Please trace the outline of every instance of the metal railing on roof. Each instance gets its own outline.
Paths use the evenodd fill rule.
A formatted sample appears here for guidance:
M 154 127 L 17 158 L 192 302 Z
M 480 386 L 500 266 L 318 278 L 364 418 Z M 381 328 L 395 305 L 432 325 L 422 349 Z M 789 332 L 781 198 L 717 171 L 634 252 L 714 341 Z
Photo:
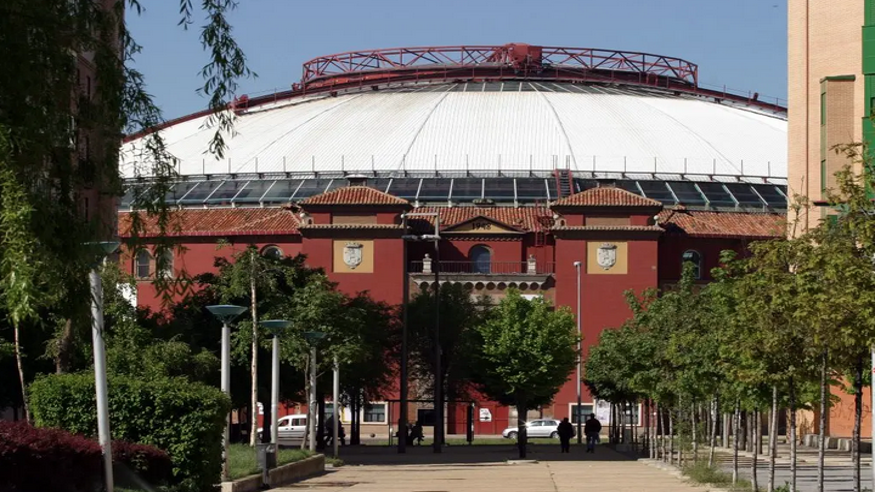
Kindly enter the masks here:
M 441 205 L 450 207 L 463 204 L 524 206 L 541 204 L 545 205 L 558 197 L 555 180 L 547 177 L 487 178 L 478 177 L 452 178 L 379 178 L 369 180 L 368 185 L 381 191 L 406 199 L 415 205 Z M 691 209 L 763 211 L 784 211 L 788 205 L 785 186 L 768 182 L 735 182 L 676 180 L 669 181 L 636 179 L 602 180 L 576 176 L 573 183 L 573 191 L 578 192 L 599 186 L 613 185 L 639 195 L 659 201 L 668 206 L 682 205 Z M 189 179 L 178 182 L 171 193 L 164 200 L 179 207 L 260 207 L 297 201 L 347 185 L 349 180 L 338 178 L 267 178 L 255 179 L 224 176 L 220 178 L 194 180 Z M 128 189 L 120 204 L 123 209 L 135 206 L 138 190 L 149 183 L 133 181 L 128 183 Z

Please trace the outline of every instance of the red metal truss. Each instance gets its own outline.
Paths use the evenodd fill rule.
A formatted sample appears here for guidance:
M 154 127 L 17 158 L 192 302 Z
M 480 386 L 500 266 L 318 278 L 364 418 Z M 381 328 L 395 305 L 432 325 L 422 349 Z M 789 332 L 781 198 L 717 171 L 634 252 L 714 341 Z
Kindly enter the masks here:
M 379 79 L 408 78 L 411 70 L 426 78 L 436 75 L 473 71 L 495 73 L 500 77 L 519 76 L 520 71 L 530 75 L 542 72 L 555 74 L 559 73 L 616 72 L 632 74 L 647 81 L 660 78 L 695 87 L 698 82 L 698 69 L 695 64 L 681 59 L 646 53 L 586 48 L 545 47 L 522 44 L 509 44 L 501 46 L 455 46 L 399 48 L 350 52 L 319 57 L 304 63 L 300 88 L 304 90 L 329 85 L 343 85 L 350 82 L 372 80 L 379 74 Z

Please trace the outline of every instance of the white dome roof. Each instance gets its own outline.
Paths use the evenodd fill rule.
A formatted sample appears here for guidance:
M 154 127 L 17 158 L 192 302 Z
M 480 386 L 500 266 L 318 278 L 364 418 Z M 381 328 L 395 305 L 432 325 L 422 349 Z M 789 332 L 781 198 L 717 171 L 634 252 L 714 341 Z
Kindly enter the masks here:
M 172 124 L 162 130 L 170 152 L 179 159 L 180 175 L 255 173 L 293 173 L 378 171 L 383 173 L 433 171 L 448 173 L 456 171 L 513 173 L 568 168 L 575 172 L 609 172 L 713 175 L 785 178 L 787 170 L 787 113 L 771 114 L 755 106 L 642 88 L 530 82 L 434 84 L 298 98 L 249 108 L 239 115 L 223 161 L 206 152 L 215 130 L 205 126 L 206 116 Z M 135 139 L 122 145 L 122 170 L 125 178 L 149 174 L 138 158 L 139 140 Z

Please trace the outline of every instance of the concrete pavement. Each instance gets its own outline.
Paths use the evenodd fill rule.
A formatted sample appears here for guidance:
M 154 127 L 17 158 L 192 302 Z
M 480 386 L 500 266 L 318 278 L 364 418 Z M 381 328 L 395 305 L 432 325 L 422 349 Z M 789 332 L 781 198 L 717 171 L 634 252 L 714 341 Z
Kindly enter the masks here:
M 323 475 L 276 491 L 289 492 L 309 489 L 324 492 L 367 492 L 390 491 L 419 492 L 566 492 L 584 490 L 596 490 L 618 492 L 705 492 L 709 488 L 689 484 L 670 473 L 631 459 L 602 446 L 593 454 L 585 454 L 583 448 L 573 447 L 571 454 L 560 454 L 557 446 L 532 446 L 529 458 L 538 462 L 514 464 L 506 462 L 516 458 L 514 447 L 496 446 L 461 446 L 446 448 L 442 454 L 433 454 L 429 448 L 415 448 L 405 455 L 398 455 L 393 448 L 367 448 L 349 449 L 343 459 L 348 464 Z

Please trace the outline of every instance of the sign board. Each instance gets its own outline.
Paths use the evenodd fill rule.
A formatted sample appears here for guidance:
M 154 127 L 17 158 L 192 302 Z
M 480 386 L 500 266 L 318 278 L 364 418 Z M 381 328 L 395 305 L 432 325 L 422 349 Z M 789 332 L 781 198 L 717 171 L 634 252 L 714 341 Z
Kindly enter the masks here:
M 262 403 L 257 401 L 258 415 L 264 415 L 264 407 Z
M 479 421 L 482 422 L 492 422 L 492 416 L 491 411 L 487 408 L 480 408 L 479 411 Z
M 603 400 L 598 400 L 596 403 L 596 407 L 595 411 L 596 417 L 600 422 L 603 426 L 607 426 L 611 424 L 611 405 L 609 401 Z

